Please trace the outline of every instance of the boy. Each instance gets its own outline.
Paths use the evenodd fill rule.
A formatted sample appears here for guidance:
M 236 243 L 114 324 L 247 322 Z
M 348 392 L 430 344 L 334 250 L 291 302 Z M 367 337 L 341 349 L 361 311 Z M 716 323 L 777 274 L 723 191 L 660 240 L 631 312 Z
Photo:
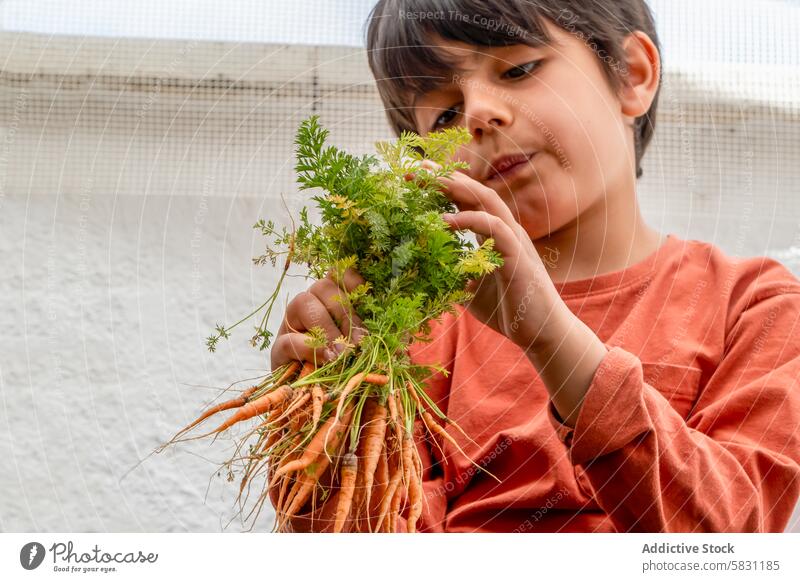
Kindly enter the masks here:
M 800 344 L 792 336 L 800 311 L 800 281 L 771 259 L 733 259 L 710 244 L 659 233 L 643 222 L 635 194 L 641 159 L 652 135 L 661 75 L 659 45 L 651 16 L 643 0 L 586 3 L 567 0 L 490 0 L 486 1 L 380 0 L 372 12 L 367 37 L 368 59 L 393 128 L 421 133 L 455 125 L 467 126 L 474 139 L 456 154 L 471 167 L 441 182 L 460 212 L 445 219 L 454 227 L 493 237 L 506 265 L 471 287 L 476 299 L 433 327 L 433 343 L 412 346 L 415 361 L 442 364 L 450 373 L 433 377 L 428 392 L 475 442 L 451 431 L 470 459 L 442 440 L 416 439 L 424 465 L 424 507 L 418 530 L 435 532 L 620 531 L 783 531 L 800 494 L 800 393 Z M 359 323 L 333 300 L 338 286 L 326 278 L 291 302 L 272 352 L 273 368 L 292 359 L 314 359 L 302 332 L 321 323 L 333 339 Z M 342 284 L 351 289 L 360 279 L 352 272 Z M 323 530 L 331 503 L 316 516 Z M 499 481 L 474 467 L 473 461 L 498 477 Z M 309 528 L 300 518 L 293 522 L 297 529 Z

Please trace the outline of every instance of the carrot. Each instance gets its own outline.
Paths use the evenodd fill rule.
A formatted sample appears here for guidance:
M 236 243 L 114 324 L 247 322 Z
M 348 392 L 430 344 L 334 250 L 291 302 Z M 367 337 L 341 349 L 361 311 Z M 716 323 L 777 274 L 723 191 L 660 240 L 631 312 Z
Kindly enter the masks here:
M 280 430 L 272 430 L 267 440 L 264 447 L 264 451 L 269 451 L 273 446 L 279 442 L 283 435 Z
M 308 421 L 311 415 L 311 413 L 308 408 L 306 408 L 295 413 L 290 423 L 290 430 L 296 432 L 300 430 Z
M 388 395 L 387 400 L 389 411 L 390 418 L 393 423 L 398 423 L 398 413 L 397 404 L 393 393 L 390 392 Z
M 252 387 L 245 391 L 238 397 L 219 404 L 210 408 L 194 421 L 179 431 L 176 435 L 176 437 L 188 431 L 214 414 L 234 408 L 238 408 L 245 405 L 248 401 L 248 399 L 261 387 L 257 385 Z
M 352 406 L 350 406 L 345 414 L 343 418 L 337 419 L 336 415 L 331 415 L 319 430 L 306 447 L 300 459 L 291 462 L 277 469 L 270 487 L 274 484 L 277 478 L 290 472 L 304 470 L 319 457 L 327 457 L 326 451 L 331 449 L 335 450 L 341 440 L 346 434 L 346 429 L 349 423 L 352 412 Z M 332 442 L 327 442 L 331 431 L 333 434 Z
M 421 416 L 426 427 L 431 434 L 437 434 L 449 442 L 460 452 L 466 456 L 466 455 L 462 449 L 455 440 L 433 417 L 429 411 L 425 410 L 419 397 L 416 392 L 412 383 L 408 381 L 407 386 L 418 405 L 420 416 Z M 442 454 L 444 455 L 444 451 L 442 450 Z
M 366 401 L 361 418 L 362 423 L 360 429 L 358 438 L 356 456 L 361 460 L 366 459 L 368 446 L 373 446 L 369 443 L 371 438 L 370 433 L 374 426 L 373 420 L 376 414 L 377 400 L 370 397 Z M 356 483 L 356 490 L 353 499 L 356 515 L 356 529 L 360 527 L 361 516 L 360 509 L 365 498 L 365 488 L 367 465 L 363 462 L 359 462 Z M 370 506 L 367 503 L 367 515 Z M 381 447 L 383 443 L 381 438 Z
M 413 453 L 412 448 L 414 445 L 411 436 L 407 433 L 405 433 L 403 438 L 401 452 L 402 466 L 403 482 L 408 488 L 411 477 L 411 467 L 413 464 Z
M 386 447 L 384 446 L 381 452 L 375 475 L 378 497 L 382 498 L 389 481 L 389 472 Z
M 283 506 L 285 497 L 287 491 L 288 485 L 291 479 L 289 477 L 285 477 L 282 481 L 280 491 L 279 490 L 278 506 L 276 507 L 280 508 Z
M 346 384 L 338 398 L 338 403 L 334 417 L 338 418 L 341 414 L 346 398 L 362 381 L 367 374 L 363 372 L 355 374 Z
M 389 459 L 391 452 L 391 440 L 387 439 L 384 443 L 376 470 L 375 477 L 375 491 L 370 504 L 367 508 L 369 514 L 367 515 L 369 531 L 372 532 L 379 514 L 381 505 L 390 485 L 390 478 Z M 383 530 L 375 528 L 374 531 L 378 532 Z M 387 520 L 384 524 L 389 524 Z
M 293 391 L 288 385 L 283 385 L 277 389 L 241 407 L 238 411 L 222 424 L 214 430 L 198 438 L 200 438 L 219 433 L 239 422 L 249 419 L 257 415 L 265 413 L 270 410 L 275 406 L 290 398 Z
M 303 507 L 310 496 L 316 484 L 315 479 L 311 476 L 307 475 L 303 473 L 293 489 L 293 495 L 290 494 L 291 501 L 286 501 L 289 505 L 285 512 L 281 512 L 281 526 L 290 519 Z
M 402 492 L 400 487 L 398 485 L 393 496 L 389 512 L 389 519 L 387 519 L 387 531 L 394 534 L 397 530 L 397 522 L 400 511 L 400 507 L 402 498 Z
M 304 472 L 295 480 L 286 498 L 282 500 L 279 497 L 279 501 L 275 508 L 277 513 L 284 513 L 284 507 L 289 504 L 291 504 L 298 493 L 303 487 L 307 476 Z M 281 478 L 282 484 L 287 483 L 292 481 L 293 477 L 288 475 Z
M 367 383 L 383 386 L 388 384 L 389 380 L 388 376 L 380 374 L 373 373 L 365 374 L 363 381 Z
M 394 394 L 389 393 L 387 401 L 389 408 L 390 417 L 394 427 L 394 433 L 398 443 L 402 442 L 401 425 L 401 420 Z
M 307 392 L 302 394 L 297 398 L 289 406 L 278 419 L 279 420 L 283 418 L 283 417 L 287 417 L 300 408 L 307 402 L 311 399 L 311 395 Z
M 281 478 L 281 486 L 278 501 L 275 507 L 277 515 L 283 513 L 283 508 L 292 502 L 295 496 L 302 487 L 301 482 L 306 475 L 304 474 L 295 480 L 287 494 L 284 498 L 285 491 L 289 483 L 293 480 L 291 476 L 285 476 Z M 299 457 L 300 453 L 291 452 L 282 456 L 276 464 L 278 468 Z M 270 478 L 271 480 L 274 476 L 274 471 Z
M 399 470 L 394 472 L 392 480 L 382 501 L 378 513 L 377 522 L 375 528 L 376 531 L 381 531 L 381 528 L 384 522 L 388 522 L 392 519 L 389 517 L 390 509 L 393 504 L 395 493 L 399 492 L 400 474 Z M 394 478 L 396 475 L 397 479 Z
M 241 497 L 244 487 L 249 480 L 258 472 L 259 466 L 268 461 L 269 452 L 273 446 L 283 435 L 282 429 L 271 429 L 267 428 L 281 413 L 281 409 L 277 407 L 271 411 L 267 420 L 256 428 L 255 431 L 262 430 L 256 443 L 251 449 L 251 459 L 245 467 L 245 472 L 240 487 L 239 495 L 237 498 L 237 503 Z
M 385 439 L 387 409 L 376 401 L 372 400 L 374 409 L 373 416 L 370 418 L 369 425 L 365 425 L 366 433 L 364 437 L 365 444 L 363 454 L 364 472 L 363 491 L 365 495 L 367 509 L 369 507 L 374 479 L 375 472 L 378 464 Z
M 315 429 L 321 416 L 323 403 L 325 397 L 325 393 L 319 383 L 313 385 L 312 390 L 312 408 L 313 412 L 312 417 L 312 430 Z
M 330 464 L 330 458 L 326 455 L 320 455 L 317 461 L 308 467 L 308 469 L 301 472 L 297 484 L 294 496 L 290 496 L 292 500 L 286 511 L 282 516 L 282 525 L 299 511 L 305 504 L 321 478 L 328 468 Z M 330 448 L 338 449 L 338 442 Z M 353 410 L 348 410 L 347 415 L 351 414 Z
M 287 369 L 283 372 L 279 378 L 271 384 L 279 386 L 282 384 L 293 374 L 297 371 L 301 364 L 300 361 L 295 360 L 288 364 Z
M 311 373 L 316 369 L 313 363 L 306 361 L 303 366 L 298 376 L 298 380 L 303 378 Z
M 418 472 L 416 464 L 412 462 L 412 468 L 410 481 L 408 487 L 409 503 L 410 507 L 407 522 L 407 529 L 408 533 L 412 533 L 416 532 L 416 524 L 422 511 L 422 492 L 420 483 L 421 477 Z
M 355 486 L 358 464 L 358 458 L 352 453 L 347 453 L 343 458 L 342 462 L 338 501 L 336 509 L 333 533 L 340 533 L 350 512 Z
M 463 453 L 462 449 L 451 435 L 440 425 L 436 421 L 429 412 L 423 409 L 420 409 L 420 414 L 426 426 L 431 434 L 437 434 L 449 442 L 460 451 Z M 442 453 L 444 455 L 443 450 Z
M 264 451 L 268 451 L 283 437 L 283 429 L 279 427 L 273 427 L 269 429 L 269 435 L 263 449 Z M 266 423 L 268 427 L 275 422 L 280 417 L 282 412 L 280 408 L 275 408 L 270 414 Z
M 389 483 L 378 511 L 378 519 L 375 529 L 379 531 L 384 520 L 387 516 L 395 494 L 400 484 L 402 475 L 402 466 L 400 456 L 400 452 L 397 450 L 393 456 L 397 457 L 396 463 L 392 469 Z

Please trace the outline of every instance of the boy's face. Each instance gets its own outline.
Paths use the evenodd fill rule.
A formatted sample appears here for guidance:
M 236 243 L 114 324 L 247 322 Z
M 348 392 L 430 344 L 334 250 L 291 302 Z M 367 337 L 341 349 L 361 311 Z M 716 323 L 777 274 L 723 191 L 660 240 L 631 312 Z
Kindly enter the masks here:
M 454 57 L 459 70 L 451 82 L 416 99 L 414 111 L 418 131 L 422 134 L 441 128 L 462 125 L 470 130 L 474 140 L 459 150 L 455 158 L 468 162 L 471 168 L 464 173 L 498 192 L 533 240 L 546 236 L 568 224 L 609 195 L 635 185 L 632 119 L 623 115 L 619 101 L 608 81 L 598 56 L 577 36 L 548 23 L 552 45 L 537 48 L 519 44 L 506 47 L 477 47 L 464 43 L 439 39 L 435 44 Z M 499 156 L 530 156 L 527 160 L 501 176 L 493 172 L 492 165 Z

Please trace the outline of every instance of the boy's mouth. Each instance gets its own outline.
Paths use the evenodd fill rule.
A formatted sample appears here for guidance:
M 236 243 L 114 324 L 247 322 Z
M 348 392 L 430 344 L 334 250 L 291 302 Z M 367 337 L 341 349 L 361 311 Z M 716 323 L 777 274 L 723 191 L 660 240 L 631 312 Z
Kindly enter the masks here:
M 483 182 L 489 182 L 495 180 L 506 180 L 525 168 L 530 160 L 536 153 L 536 152 L 525 154 L 518 154 L 501 156 L 493 160 L 488 170 L 488 173 Z

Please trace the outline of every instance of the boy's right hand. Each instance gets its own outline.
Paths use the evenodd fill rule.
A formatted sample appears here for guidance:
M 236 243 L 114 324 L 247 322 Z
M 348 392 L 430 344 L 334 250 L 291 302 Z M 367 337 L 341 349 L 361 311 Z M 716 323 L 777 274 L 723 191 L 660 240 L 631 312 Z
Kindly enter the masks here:
M 346 308 L 336 297 L 340 295 L 346 303 L 346 296 L 342 289 L 350 292 L 365 281 L 354 269 L 347 269 L 344 274 L 344 280 L 337 283 L 333 271 L 329 272 L 325 278 L 318 280 L 306 291 L 299 294 L 288 304 L 287 309 L 271 351 L 271 365 L 273 370 L 294 360 L 314 362 L 321 365 L 337 358 L 343 350 L 344 346 L 330 343 L 339 336 L 347 338 L 349 343 L 357 345 L 366 333 L 362 321 L 350 308 Z M 305 341 L 311 337 L 305 332 L 316 326 L 324 328 L 329 343 L 327 347 L 315 348 L 309 347 Z

